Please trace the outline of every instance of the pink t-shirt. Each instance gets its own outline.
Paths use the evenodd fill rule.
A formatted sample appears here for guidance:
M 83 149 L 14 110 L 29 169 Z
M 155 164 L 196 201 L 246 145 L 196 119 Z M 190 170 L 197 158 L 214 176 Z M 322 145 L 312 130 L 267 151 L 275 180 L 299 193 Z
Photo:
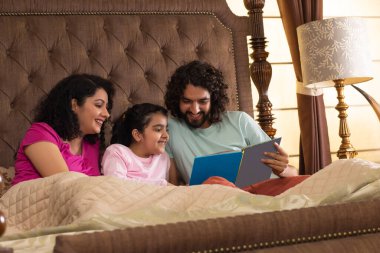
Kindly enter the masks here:
M 147 158 L 138 157 L 126 146 L 119 144 L 112 144 L 105 151 L 102 161 L 103 174 L 115 176 L 126 179 L 160 185 L 167 185 L 168 174 L 170 165 L 170 160 L 168 155 L 165 151 L 163 154 L 153 155 Z
M 20 145 L 17 155 L 15 165 L 15 176 L 12 182 L 13 185 L 25 181 L 38 178 L 42 178 L 26 155 L 24 151 L 27 146 L 41 141 L 50 142 L 57 145 L 70 171 L 80 172 L 90 176 L 96 176 L 100 175 L 98 163 L 99 155 L 99 142 L 93 144 L 83 141 L 82 151 L 82 155 L 75 155 L 71 153 L 69 144 L 62 141 L 58 134 L 46 123 L 33 123 L 26 133 Z M 48 156 L 45 161 L 49 163 Z

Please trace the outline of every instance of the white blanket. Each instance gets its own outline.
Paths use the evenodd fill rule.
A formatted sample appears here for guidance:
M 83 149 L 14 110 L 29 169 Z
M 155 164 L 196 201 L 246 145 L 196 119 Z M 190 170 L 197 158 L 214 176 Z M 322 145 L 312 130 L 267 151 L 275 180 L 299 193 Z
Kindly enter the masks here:
M 16 252 L 52 252 L 55 236 L 59 233 L 74 233 L 104 229 L 108 230 L 117 228 L 221 217 L 281 210 L 368 199 L 380 197 L 380 165 L 359 159 L 337 161 L 291 189 L 276 197 L 253 195 L 238 189 L 216 185 L 184 186 L 180 187 L 172 186 L 156 186 L 122 180 L 112 177 L 90 177 L 77 173 L 63 173 L 49 177 L 25 182 L 12 187 L 0 200 L 0 209 L 5 213 L 7 220 L 7 232 L 1 239 L 0 245 L 14 248 Z

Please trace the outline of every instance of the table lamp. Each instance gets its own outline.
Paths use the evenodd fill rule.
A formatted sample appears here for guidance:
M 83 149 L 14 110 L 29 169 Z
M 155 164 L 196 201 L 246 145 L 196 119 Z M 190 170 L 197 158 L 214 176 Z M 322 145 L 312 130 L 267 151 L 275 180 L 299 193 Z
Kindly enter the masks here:
M 338 110 L 340 119 L 339 134 L 342 140 L 337 155 L 340 159 L 356 157 L 357 152 L 349 141 L 350 133 L 347 121 L 347 115 L 346 111 L 348 107 L 344 100 L 344 85 L 353 84 L 367 81 L 372 79 L 371 68 L 371 58 L 369 52 L 368 34 L 364 20 L 357 17 L 338 17 L 310 22 L 302 25 L 297 28 L 297 32 L 300 54 L 303 83 L 305 87 L 312 88 L 335 87 L 337 91 L 338 104 L 335 108 Z

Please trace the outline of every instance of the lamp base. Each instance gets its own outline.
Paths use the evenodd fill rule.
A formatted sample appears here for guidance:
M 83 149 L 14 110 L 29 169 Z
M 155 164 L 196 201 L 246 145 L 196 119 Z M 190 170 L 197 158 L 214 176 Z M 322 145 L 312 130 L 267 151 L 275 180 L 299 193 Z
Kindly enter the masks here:
M 348 148 L 342 148 L 341 146 L 337 153 L 338 158 L 341 159 L 348 159 L 355 158 L 358 154 L 358 153 L 352 146 Z
M 345 98 L 344 93 L 344 79 L 338 79 L 334 81 L 338 96 L 337 97 L 339 102 L 335 108 L 339 113 L 338 117 L 340 118 L 339 135 L 342 139 L 340 147 L 337 153 L 338 158 L 341 159 L 348 159 L 353 158 L 358 155 L 357 151 L 354 149 L 350 142 L 349 138 L 351 134 L 346 120 L 347 116 L 346 110 L 348 109 L 348 105 L 345 103 L 344 98 Z

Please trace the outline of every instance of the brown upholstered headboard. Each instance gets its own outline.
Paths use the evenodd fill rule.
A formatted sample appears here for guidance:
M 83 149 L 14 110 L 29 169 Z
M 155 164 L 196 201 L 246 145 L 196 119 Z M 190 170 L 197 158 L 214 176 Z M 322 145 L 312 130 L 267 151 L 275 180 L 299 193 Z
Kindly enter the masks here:
M 229 85 L 230 109 L 243 110 L 253 115 L 253 110 L 247 48 L 247 38 L 251 29 L 248 17 L 237 17 L 230 10 L 224 0 L 171 0 L 159 1 L 125 0 L 106 1 L 98 0 L 75 0 L 71 1 L 51 0 L 17 0 L 2 0 L 0 4 L 0 115 L 2 122 L 0 126 L 0 166 L 13 166 L 13 156 L 24 133 L 32 121 L 34 108 L 42 96 L 46 94 L 58 80 L 72 73 L 91 73 L 110 79 L 117 86 L 114 108 L 111 116 L 115 119 L 129 104 L 139 103 L 144 101 L 163 104 L 163 96 L 168 78 L 177 67 L 183 63 L 195 59 L 200 59 L 209 62 L 222 70 Z

